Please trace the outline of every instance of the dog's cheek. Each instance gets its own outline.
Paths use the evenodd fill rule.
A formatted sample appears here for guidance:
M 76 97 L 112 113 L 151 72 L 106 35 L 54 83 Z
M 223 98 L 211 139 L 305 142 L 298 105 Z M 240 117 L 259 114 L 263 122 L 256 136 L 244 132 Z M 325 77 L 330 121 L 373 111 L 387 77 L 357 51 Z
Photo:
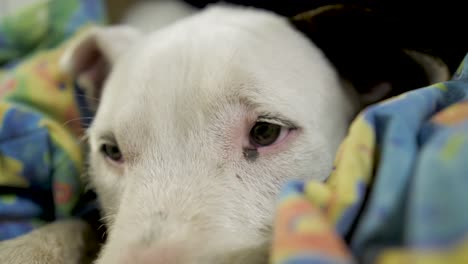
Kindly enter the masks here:
M 116 175 L 108 167 L 100 157 L 96 157 L 95 155 L 91 155 L 90 168 L 90 173 L 89 178 L 92 188 L 96 191 L 100 205 L 105 216 L 105 220 L 107 225 L 111 224 L 117 213 L 117 209 L 119 206 L 121 200 L 121 196 L 124 190 L 124 184 L 122 179 L 118 179 L 118 177 L 123 175 Z

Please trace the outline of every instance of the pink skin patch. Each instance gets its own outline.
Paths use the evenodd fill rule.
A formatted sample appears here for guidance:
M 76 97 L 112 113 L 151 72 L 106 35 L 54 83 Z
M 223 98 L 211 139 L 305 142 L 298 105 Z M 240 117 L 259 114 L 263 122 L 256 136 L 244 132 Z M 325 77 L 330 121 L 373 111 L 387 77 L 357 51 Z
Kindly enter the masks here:
M 283 127 L 279 137 L 278 138 L 273 144 L 266 146 L 257 146 L 256 148 L 259 153 L 264 155 L 277 153 L 285 149 L 292 140 L 297 137 L 298 133 L 298 129 L 291 129 L 284 127 Z
M 110 163 L 116 166 L 119 166 L 123 164 L 124 162 L 124 161 L 123 157 L 118 160 L 114 160 L 106 156 L 106 160 Z

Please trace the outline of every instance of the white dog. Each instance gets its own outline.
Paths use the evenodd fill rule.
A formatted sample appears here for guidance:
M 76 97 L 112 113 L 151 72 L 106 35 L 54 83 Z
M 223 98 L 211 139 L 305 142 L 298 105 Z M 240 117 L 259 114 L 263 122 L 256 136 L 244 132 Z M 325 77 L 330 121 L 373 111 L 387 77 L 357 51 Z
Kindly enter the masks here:
M 98 193 L 109 234 L 95 264 L 233 264 L 266 263 L 271 238 L 276 196 L 284 183 L 293 179 L 315 179 L 322 182 L 329 175 L 336 150 L 346 133 L 350 121 L 359 109 L 357 95 L 341 79 L 324 54 L 282 17 L 266 11 L 227 7 L 212 7 L 160 30 L 146 34 L 127 26 L 100 28 L 90 33 L 65 54 L 63 63 L 89 90 L 89 97 L 100 97 L 95 119 L 88 132 L 90 147 L 90 183 Z M 64 228 L 87 229 L 79 222 L 58 222 L 11 242 L 10 246 L 0 247 L 2 257 L 11 263 L 77 263 L 83 258 L 82 236 L 64 233 L 54 238 L 71 247 L 63 252 L 40 243 L 26 250 L 27 238 L 38 241 L 53 240 L 53 234 L 62 232 Z
M 87 52 L 99 50 L 111 65 L 112 70 L 105 83 L 95 120 L 89 130 L 91 181 L 97 192 L 106 215 L 109 237 L 96 264 L 125 263 L 201 263 L 265 263 L 271 232 L 276 196 L 282 184 L 291 179 L 325 179 L 331 170 L 335 152 L 357 107 L 346 93 L 338 76 L 323 54 L 281 17 L 257 10 L 215 7 L 144 37 L 132 28 L 118 27 L 98 30 L 64 58 L 79 77 L 99 83 L 99 71 L 87 59 Z

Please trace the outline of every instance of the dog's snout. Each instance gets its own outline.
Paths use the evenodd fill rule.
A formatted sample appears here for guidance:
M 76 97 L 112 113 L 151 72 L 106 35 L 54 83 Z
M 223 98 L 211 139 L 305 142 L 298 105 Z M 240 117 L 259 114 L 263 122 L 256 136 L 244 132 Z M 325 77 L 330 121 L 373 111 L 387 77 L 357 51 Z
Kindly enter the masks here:
M 174 245 L 166 245 L 162 246 L 153 246 L 146 248 L 136 248 L 129 250 L 122 264 L 179 264 L 184 263 L 184 259 L 185 252 L 180 246 Z

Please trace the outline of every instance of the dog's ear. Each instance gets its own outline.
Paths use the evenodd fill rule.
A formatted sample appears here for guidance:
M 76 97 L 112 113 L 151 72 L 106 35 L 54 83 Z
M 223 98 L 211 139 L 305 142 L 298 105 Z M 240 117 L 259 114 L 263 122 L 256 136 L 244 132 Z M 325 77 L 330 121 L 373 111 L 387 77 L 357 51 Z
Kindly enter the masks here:
M 443 81 L 449 78 L 449 73 L 446 65 L 437 58 L 428 54 L 412 50 L 413 44 L 398 36 L 398 32 L 389 22 L 385 15 L 374 9 L 357 5 L 340 5 L 324 6 L 295 16 L 290 19 L 293 26 L 304 34 L 317 46 L 321 49 L 338 71 L 343 78 L 351 82 L 361 97 L 363 105 L 365 105 L 400 94 L 406 91 L 422 87 L 434 82 Z
M 124 54 L 134 43 L 137 39 L 141 37 L 141 33 L 135 29 L 127 26 L 120 26 L 98 27 L 93 27 L 84 33 L 67 48 L 61 58 L 60 65 L 62 69 L 76 79 L 79 85 L 84 91 L 91 107 L 95 109 L 97 106 L 97 101 L 101 94 L 104 83 L 111 70 L 112 66 L 120 56 Z

